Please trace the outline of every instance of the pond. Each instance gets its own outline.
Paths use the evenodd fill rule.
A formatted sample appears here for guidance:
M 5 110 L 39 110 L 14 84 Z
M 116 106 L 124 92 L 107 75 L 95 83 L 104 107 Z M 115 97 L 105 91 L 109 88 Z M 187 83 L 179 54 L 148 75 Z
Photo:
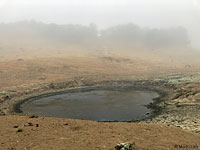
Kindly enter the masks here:
M 150 116 L 153 111 L 145 106 L 154 101 L 152 99 L 159 97 L 158 93 L 152 91 L 144 90 L 127 89 L 125 90 L 121 89 L 119 90 L 94 90 L 74 92 L 57 95 L 42 98 L 30 101 L 28 101 L 21 105 L 21 110 L 26 114 L 34 114 L 42 116 L 57 117 L 69 118 L 78 119 L 83 119 L 99 121 L 127 121 L 140 120 L 146 118 L 148 113 Z

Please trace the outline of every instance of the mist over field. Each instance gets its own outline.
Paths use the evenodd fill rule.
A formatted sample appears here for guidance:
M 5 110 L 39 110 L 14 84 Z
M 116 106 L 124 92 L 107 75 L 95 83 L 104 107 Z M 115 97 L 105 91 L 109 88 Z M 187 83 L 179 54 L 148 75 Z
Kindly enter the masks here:
M 71 0 L 67 1 L 63 0 L 41 0 L 19 0 L 15 1 L 11 0 L 0 0 L 0 22 L 5 23 L 17 22 L 25 20 L 35 20 L 37 21 L 52 24 L 50 23 L 61 24 L 79 24 L 87 26 L 92 23 L 96 24 L 100 30 L 104 30 L 109 28 L 120 24 L 125 25 L 130 23 L 137 24 L 140 28 L 163 29 L 172 28 L 180 26 L 186 29 L 191 43 L 192 47 L 199 49 L 200 45 L 199 44 L 200 32 L 199 28 L 200 20 L 200 4 L 199 0 L 149 0 L 151 1 L 143 0 L 87 0 L 83 1 L 77 0 Z
M 200 5 L 198 0 L 184 0 L 172 1 L 160 0 L 162 1 L 154 0 L 149 1 L 143 0 L 116 0 L 111 0 L 107 1 L 103 0 L 87 0 L 83 2 L 79 0 L 71 1 L 60 0 L 56 1 L 52 0 L 48 1 L 30 0 L 31 1 L 19 0 L 17 1 L 3 0 L 0 3 L 0 49 L 2 56 L 9 56 L 13 55 L 19 57 L 28 54 L 30 55 L 35 53 L 39 56 L 50 54 L 54 55 L 56 53 L 61 55 L 63 53 L 82 55 L 84 53 L 88 53 L 106 55 L 115 55 L 133 57 L 141 57 L 146 59 L 150 58 L 153 60 L 162 60 L 183 62 L 184 61 L 198 63 L 199 43 L 200 34 L 199 27 Z

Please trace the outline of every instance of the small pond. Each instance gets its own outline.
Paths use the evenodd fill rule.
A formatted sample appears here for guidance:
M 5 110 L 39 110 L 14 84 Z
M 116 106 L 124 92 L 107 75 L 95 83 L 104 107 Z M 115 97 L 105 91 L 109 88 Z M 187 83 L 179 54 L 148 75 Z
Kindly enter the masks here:
M 26 114 L 34 114 L 42 116 L 59 117 L 67 118 L 84 119 L 99 121 L 130 121 L 143 119 L 152 113 L 152 110 L 146 107 L 149 103 L 153 102 L 153 99 L 159 96 L 156 92 L 145 90 L 141 90 L 129 89 L 123 90 L 94 90 L 74 92 L 57 95 L 51 96 L 29 101 L 27 101 L 21 105 L 21 110 Z

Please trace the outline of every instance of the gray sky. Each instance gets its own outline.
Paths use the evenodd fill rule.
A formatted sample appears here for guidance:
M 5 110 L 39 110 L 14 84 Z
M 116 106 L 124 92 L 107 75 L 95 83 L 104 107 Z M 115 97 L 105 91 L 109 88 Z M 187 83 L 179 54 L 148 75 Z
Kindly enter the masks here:
M 127 23 L 132 22 L 144 27 L 146 26 L 160 28 L 160 27 L 183 26 L 187 28 L 194 45 L 200 47 L 200 42 L 197 40 L 200 39 L 200 0 L 0 0 L 0 22 L 12 22 L 24 20 L 28 20 L 32 19 L 48 23 L 69 24 L 84 24 L 95 23 L 101 28 L 103 28 L 118 24 L 123 24 Z

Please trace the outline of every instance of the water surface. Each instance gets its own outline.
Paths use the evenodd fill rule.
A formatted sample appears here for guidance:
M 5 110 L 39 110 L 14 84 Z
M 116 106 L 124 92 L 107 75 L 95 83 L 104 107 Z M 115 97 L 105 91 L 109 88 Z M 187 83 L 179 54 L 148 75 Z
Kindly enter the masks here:
M 46 97 L 31 101 L 28 101 L 21 106 L 22 111 L 26 114 L 35 114 L 43 116 L 58 117 L 84 119 L 99 121 L 129 121 L 141 119 L 145 118 L 147 114 L 151 114 L 152 110 L 147 108 L 145 105 L 148 105 L 151 101 L 152 103 L 154 98 L 158 97 L 158 94 L 155 92 L 143 90 L 94 90 L 90 91 L 73 93 L 69 93 L 52 96 Z

